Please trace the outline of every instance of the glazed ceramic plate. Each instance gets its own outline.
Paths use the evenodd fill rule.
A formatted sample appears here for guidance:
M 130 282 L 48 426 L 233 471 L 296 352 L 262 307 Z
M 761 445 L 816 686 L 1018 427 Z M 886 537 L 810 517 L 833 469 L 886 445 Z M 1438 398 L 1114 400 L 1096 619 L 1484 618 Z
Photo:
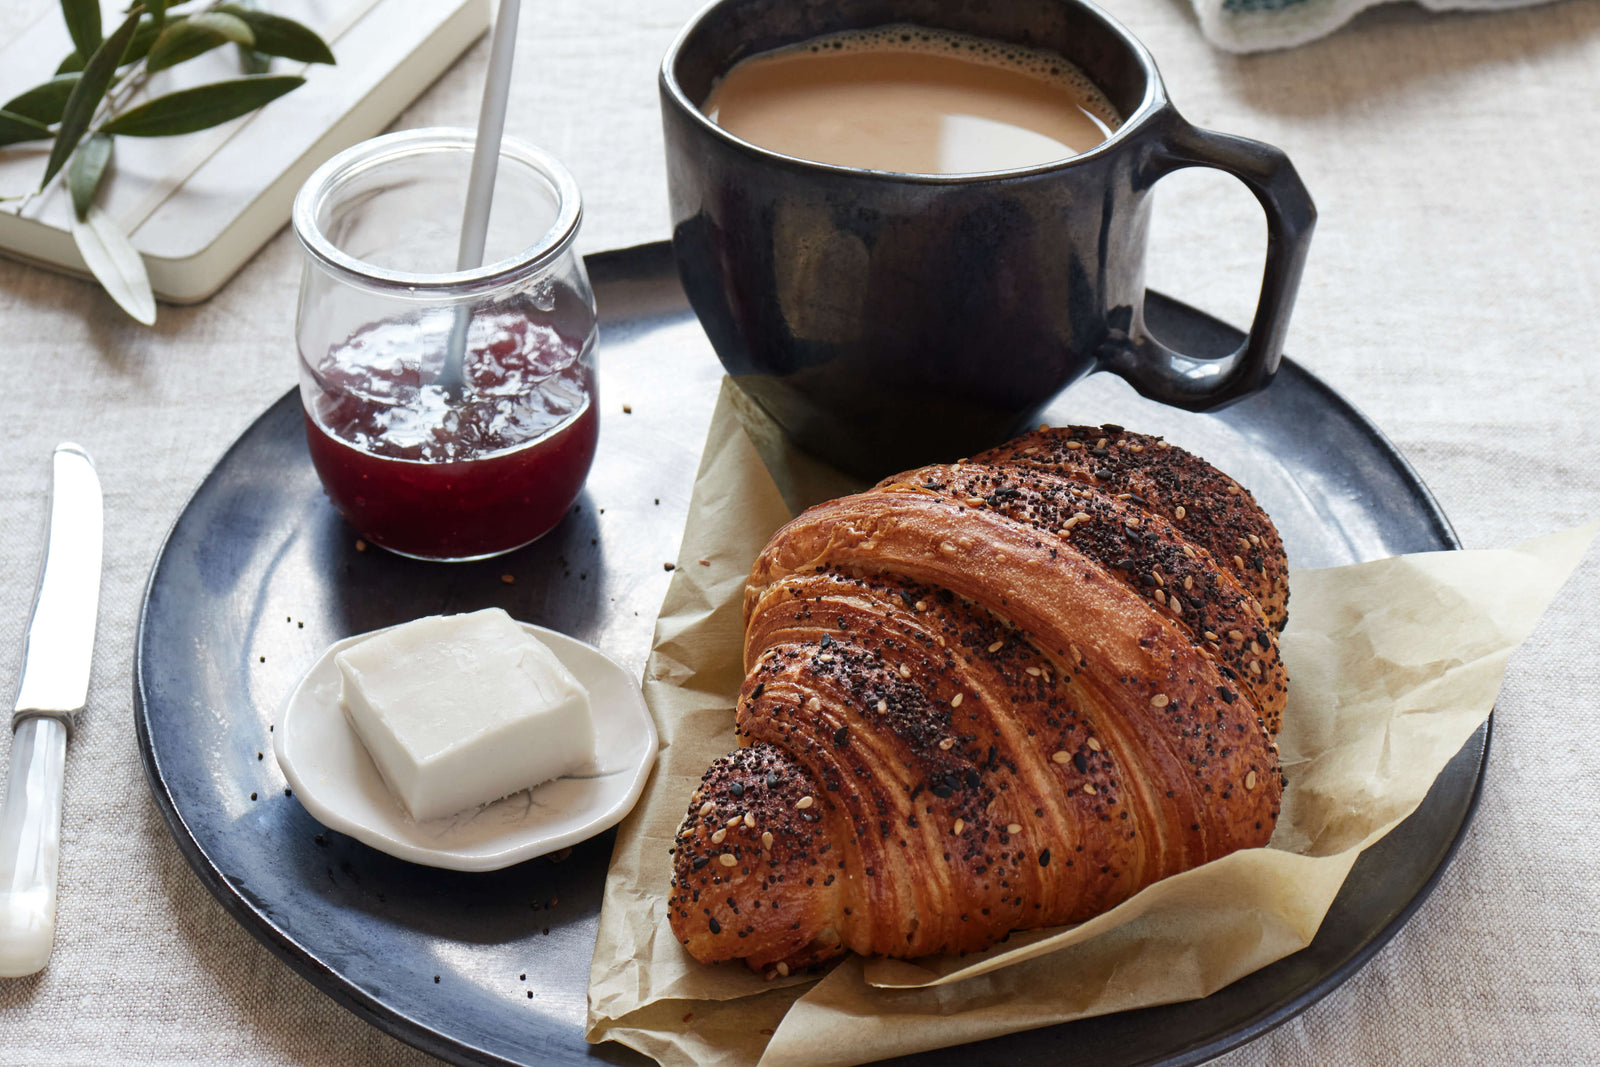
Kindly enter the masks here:
M 273 732 L 275 757 L 295 795 L 317 821 L 399 859 L 459 871 L 492 871 L 570 846 L 614 826 L 637 802 L 657 752 L 657 733 L 638 686 L 630 673 L 588 645 L 551 630 L 523 622 L 522 627 L 545 644 L 589 692 L 597 747 L 592 763 L 565 776 L 458 815 L 419 822 L 410 818 L 393 796 L 340 706 L 341 677 L 334 655 L 375 635 L 370 633 L 338 641 L 329 647 L 288 695 Z
M 583 1040 L 587 977 L 613 833 L 497 871 L 470 873 L 406 864 L 313 820 L 270 755 L 284 698 L 332 642 L 419 616 L 494 607 L 592 645 L 639 678 L 676 551 L 722 370 L 684 300 L 665 244 L 590 257 L 601 314 L 599 453 L 585 493 L 563 524 L 538 543 L 495 561 L 439 566 L 363 550 L 323 497 L 307 454 L 298 397 L 291 392 L 257 419 L 221 459 L 179 516 L 151 572 L 136 649 L 136 727 L 151 788 L 177 843 L 202 882 L 248 931 L 328 996 L 388 1032 L 453 1063 L 546 1065 L 645 1061 L 614 1043 L 591 1049 Z M 1112 421 L 1169 437 L 1242 480 L 1275 518 L 1294 566 L 1316 567 L 1457 545 L 1446 521 L 1415 473 L 1374 426 L 1304 369 L 1287 360 L 1270 390 L 1214 415 L 1193 415 L 1145 402 L 1112 377 L 1098 374 L 1068 390 L 1046 413 L 1051 423 Z M 1451 761 L 1418 811 L 1358 861 L 1311 946 L 1204 999 L 1051 1027 L 914 1057 L 916 1065 L 1093 1063 L 1099 1067 L 1199 1063 L 1285 1020 L 1335 987 L 1384 944 L 1427 895 L 1471 815 L 1488 743 L 1485 728 Z M 1154 331 L 1184 351 L 1222 352 L 1239 343 L 1238 330 L 1153 293 L 1145 311 Z

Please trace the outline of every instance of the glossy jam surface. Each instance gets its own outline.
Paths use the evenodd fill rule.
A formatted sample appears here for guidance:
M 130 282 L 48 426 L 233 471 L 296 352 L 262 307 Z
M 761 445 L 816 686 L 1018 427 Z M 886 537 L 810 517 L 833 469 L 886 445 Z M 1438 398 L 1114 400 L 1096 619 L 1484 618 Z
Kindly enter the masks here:
M 592 320 L 538 307 L 526 297 L 511 301 L 477 310 L 469 323 L 459 387 L 440 381 L 455 315 L 445 308 L 365 326 L 313 362 L 304 359 L 307 433 L 312 459 L 329 497 L 346 519 L 372 543 L 410 556 L 462 560 L 504 552 L 534 540 L 556 525 L 579 494 L 593 458 L 598 436 L 592 357 Z

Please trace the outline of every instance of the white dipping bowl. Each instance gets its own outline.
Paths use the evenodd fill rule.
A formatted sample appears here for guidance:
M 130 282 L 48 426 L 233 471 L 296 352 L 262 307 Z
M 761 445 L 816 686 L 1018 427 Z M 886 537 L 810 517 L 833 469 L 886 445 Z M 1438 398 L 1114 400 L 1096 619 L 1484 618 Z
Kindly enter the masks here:
M 632 675 L 591 646 L 554 631 L 527 623 L 518 623 L 547 646 L 589 691 L 596 743 L 594 765 L 474 809 L 434 820 L 413 821 L 390 792 L 339 705 L 341 677 L 333 656 L 383 630 L 337 641 L 319 658 L 287 698 L 274 733 L 274 754 L 296 797 L 317 822 L 400 859 L 428 866 L 465 871 L 488 871 L 503 868 L 575 844 L 617 824 L 637 802 L 656 756 L 659 741 L 653 720 Z

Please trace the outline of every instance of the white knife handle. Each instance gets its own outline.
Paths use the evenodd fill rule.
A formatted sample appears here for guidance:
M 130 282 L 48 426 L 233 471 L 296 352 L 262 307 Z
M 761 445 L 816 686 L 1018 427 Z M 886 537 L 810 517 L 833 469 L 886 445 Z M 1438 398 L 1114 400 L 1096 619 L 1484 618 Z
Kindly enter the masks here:
M 6 801 L 0 813 L 0 977 L 20 977 L 38 972 L 48 963 L 54 939 L 59 850 L 67 734 L 65 724 L 52 717 L 36 716 L 23 719 L 16 727 L 12 744 Z

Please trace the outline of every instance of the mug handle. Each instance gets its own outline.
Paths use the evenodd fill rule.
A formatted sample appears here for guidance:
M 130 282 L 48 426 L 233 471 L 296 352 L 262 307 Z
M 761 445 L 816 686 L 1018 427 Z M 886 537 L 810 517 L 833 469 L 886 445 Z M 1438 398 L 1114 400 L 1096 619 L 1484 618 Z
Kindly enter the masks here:
M 1276 372 L 1316 219 L 1315 206 L 1289 159 L 1280 149 L 1264 143 L 1194 127 L 1169 108 L 1162 122 L 1154 128 L 1136 180 L 1148 191 L 1159 179 L 1179 169 L 1202 165 L 1223 171 L 1241 180 L 1259 200 L 1267 219 L 1268 239 L 1263 278 L 1256 312 L 1245 341 L 1233 353 L 1217 359 L 1179 353 L 1148 334 L 1141 321 L 1127 344 L 1115 351 L 1105 365 L 1147 398 L 1191 411 L 1217 410 L 1267 387 Z

